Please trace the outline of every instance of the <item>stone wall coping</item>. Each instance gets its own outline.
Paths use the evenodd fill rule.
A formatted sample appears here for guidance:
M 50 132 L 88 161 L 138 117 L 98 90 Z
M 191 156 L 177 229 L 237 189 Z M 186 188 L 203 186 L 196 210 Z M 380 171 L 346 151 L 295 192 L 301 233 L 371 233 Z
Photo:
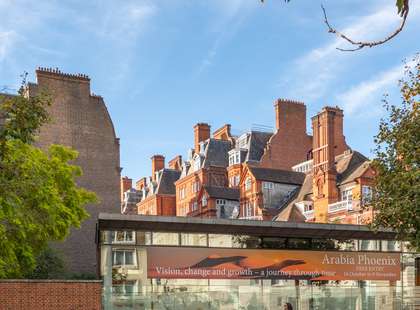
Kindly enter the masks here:
M 102 283 L 102 280 L 75 280 L 55 279 L 0 279 L 0 283 Z

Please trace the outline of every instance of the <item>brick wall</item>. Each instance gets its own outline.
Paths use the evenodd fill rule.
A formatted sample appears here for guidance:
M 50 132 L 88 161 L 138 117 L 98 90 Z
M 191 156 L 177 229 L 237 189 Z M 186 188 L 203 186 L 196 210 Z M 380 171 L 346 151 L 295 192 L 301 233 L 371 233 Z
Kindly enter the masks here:
M 275 102 L 276 118 L 276 132 L 271 138 L 268 143 L 260 162 L 261 167 L 270 168 L 290 170 L 292 166 L 307 160 L 312 147 L 312 137 L 306 134 L 306 106 L 302 103 L 284 100 L 278 100 Z
M 55 244 L 64 254 L 65 261 L 69 271 L 80 273 L 96 273 L 96 253 L 95 234 L 97 217 L 99 212 L 120 213 L 120 174 L 119 141 L 116 137 L 113 124 L 102 97 L 91 94 L 89 77 L 79 76 L 43 69 L 36 70 L 37 84 L 29 83 L 29 95 L 33 96 L 39 91 L 46 89 L 52 97 L 52 104 L 49 108 L 49 112 L 52 119 L 50 123 L 46 124 L 41 128 L 37 145 L 46 150 L 52 144 L 61 144 L 72 147 L 79 152 L 79 156 L 75 163 L 83 168 L 83 176 L 77 179 L 77 184 L 96 193 L 100 200 L 98 204 L 89 205 L 85 208 L 91 216 L 83 222 L 80 229 L 72 229 L 70 234 L 64 242 Z
M 102 285 L 101 281 L 73 281 L 51 280 L 0 280 L 0 308 L 3 310 L 21 310 L 32 309 L 41 310 L 45 309 L 76 310 L 88 310 L 101 309 L 101 299 Z

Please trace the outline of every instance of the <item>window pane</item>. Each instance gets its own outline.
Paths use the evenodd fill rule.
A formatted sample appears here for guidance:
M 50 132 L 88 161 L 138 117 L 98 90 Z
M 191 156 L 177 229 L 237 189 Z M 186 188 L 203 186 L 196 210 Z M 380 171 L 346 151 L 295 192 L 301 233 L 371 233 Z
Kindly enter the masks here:
M 207 246 L 207 235 L 205 234 L 195 234 L 191 233 L 191 234 L 186 233 L 182 233 L 181 236 L 181 245 L 184 246 Z
M 179 244 L 178 233 L 169 233 L 157 232 L 153 232 L 153 244 L 156 245 L 177 245 Z
M 126 251 L 124 252 L 125 254 L 125 265 L 134 265 L 134 252 L 130 251 Z
M 122 251 L 115 251 L 114 254 L 114 265 L 123 265 L 124 252 Z

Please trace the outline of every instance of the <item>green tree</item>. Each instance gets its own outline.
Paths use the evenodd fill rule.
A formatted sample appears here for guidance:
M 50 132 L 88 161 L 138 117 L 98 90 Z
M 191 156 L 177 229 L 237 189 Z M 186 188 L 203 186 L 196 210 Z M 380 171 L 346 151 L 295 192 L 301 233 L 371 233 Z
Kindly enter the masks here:
M 77 158 L 77 152 L 69 148 L 58 145 L 52 145 L 46 153 L 33 145 L 38 131 L 43 124 L 48 121 L 47 108 L 52 100 L 44 91 L 34 97 L 25 97 L 25 91 L 23 86 L 17 96 L 3 96 L 0 100 L 0 110 L 3 121 L 0 125 L 0 278 L 17 278 L 31 273 L 36 265 L 36 259 L 46 248 L 50 241 L 59 241 L 65 239 L 69 232 L 71 227 L 79 227 L 81 223 L 88 215 L 84 208 L 85 205 L 96 201 L 95 194 L 77 186 L 74 180 L 82 174 L 81 168 L 71 163 Z
M 409 241 L 414 249 L 420 249 L 420 108 L 420 54 L 414 58 L 414 66 L 406 66 L 406 77 L 400 81 L 402 102 L 400 105 L 391 105 L 385 97 L 384 105 L 390 116 L 380 121 L 379 132 L 375 138 L 376 147 L 373 165 L 377 172 L 372 203 L 375 213 L 373 228 L 386 227 L 391 228 L 397 232 L 400 239 Z
M 36 266 L 33 271 L 25 276 L 26 278 L 35 279 L 57 279 L 62 278 L 66 276 L 65 266 L 63 258 L 61 254 L 56 250 L 48 246 L 41 252 L 37 255 L 36 260 Z

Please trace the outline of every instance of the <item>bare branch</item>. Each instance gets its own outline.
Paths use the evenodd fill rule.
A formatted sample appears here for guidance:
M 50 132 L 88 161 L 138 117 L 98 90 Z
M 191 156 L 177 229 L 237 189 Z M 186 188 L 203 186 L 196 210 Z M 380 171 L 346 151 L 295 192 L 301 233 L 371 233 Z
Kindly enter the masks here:
M 336 48 L 337 50 L 344 51 L 356 51 L 366 47 L 372 47 L 383 44 L 393 38 L 401 32 L 405 25 L 406 21 L 409 11 L 409 0 L 404 0 L 404 3 L 400 13 L 402 20 L 400 26 L 392 33 L 383 39 L 378 41 L 355 41 L 344 34 L 338 31 L 331 26 L 328 20 L 327 16 L 326 11 L 322 4 L 321 7 L 323 11 L 324 17 L 324 21 L 328 28 L 328 32 L 335 34 L 340 38 L 341 38 L 353 45 L 358 46 L 351 49 Z

